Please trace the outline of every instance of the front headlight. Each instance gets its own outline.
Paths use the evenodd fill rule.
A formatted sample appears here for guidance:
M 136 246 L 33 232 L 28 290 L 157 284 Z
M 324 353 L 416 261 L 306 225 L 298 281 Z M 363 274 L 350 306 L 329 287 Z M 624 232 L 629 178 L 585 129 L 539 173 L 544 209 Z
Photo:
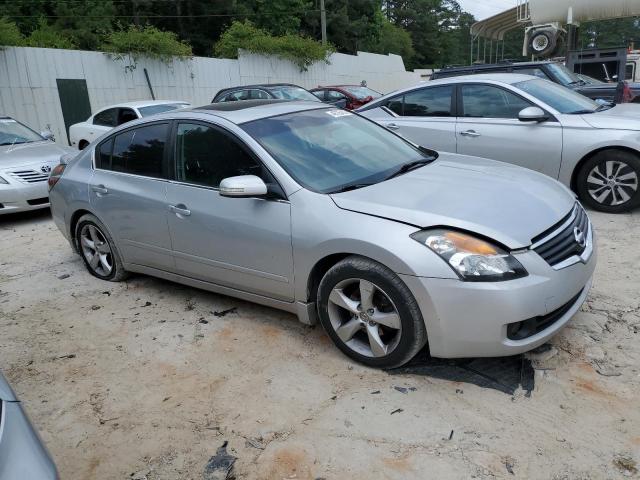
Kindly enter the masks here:
M 1 175 L 0 178 L 0 184 L 8 184 L 8 183 Z
M 419 231 L 411 235 L 413 239 L 426 246 L 445 260 L 462 279 L 468 281 L 501 281 L 524 277 L 527 273 L 523 266 L 510 254 L 497 246 L 468 234 L 452 230 L 440 229 Z

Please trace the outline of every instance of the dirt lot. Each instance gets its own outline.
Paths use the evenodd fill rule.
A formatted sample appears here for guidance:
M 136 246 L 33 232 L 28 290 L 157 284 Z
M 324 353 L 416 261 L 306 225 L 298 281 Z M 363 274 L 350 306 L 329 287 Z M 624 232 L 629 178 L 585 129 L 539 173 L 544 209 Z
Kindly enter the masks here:
M 0 365 L 24 403 L 52 453 L 63 479 L 219 479 L 220 471 L 211 459 L 226 441 L 228 454 L 238 457 L 233 470 L 237 479 L 436 479 L 481 478 L 602 479 L 640 476 L 640 215 L 640 211 L 622 217 L 592 214 L 599 236 L 600 258 L 593 291 L 582 311 L 548 348 L 531 356 L 534 371 L 521 358 L 465 364 L 425 363 L 401 374 L 370 370 L 348 360 L 334 348 L 320 328 L 305 327 L 289 314 L 139 275 L 122 284 L 104 283 L 90 276 L 45 212 L 0 219 Z M 523 385 L 532 392 L 519 387 L 511 394 L 513 380 Z

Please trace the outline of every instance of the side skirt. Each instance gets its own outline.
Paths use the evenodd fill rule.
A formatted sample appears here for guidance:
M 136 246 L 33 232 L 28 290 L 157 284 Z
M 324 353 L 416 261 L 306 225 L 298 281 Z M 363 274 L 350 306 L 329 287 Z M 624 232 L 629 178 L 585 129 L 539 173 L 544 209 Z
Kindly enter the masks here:
M 267 297 L 220 285 L 149 267 L 135 264 L 124 264 L 125 269 L 131 272 L 139 273 L 171 281 L 192 287 L 201 289 L 212 292 L 237 298 L 262 305 L 295 314 L 300 322 L 309 325 L 315 325 L 317 321 L 316 309 L 315 302 L 307 303 L 294 301 L 288 302 Z

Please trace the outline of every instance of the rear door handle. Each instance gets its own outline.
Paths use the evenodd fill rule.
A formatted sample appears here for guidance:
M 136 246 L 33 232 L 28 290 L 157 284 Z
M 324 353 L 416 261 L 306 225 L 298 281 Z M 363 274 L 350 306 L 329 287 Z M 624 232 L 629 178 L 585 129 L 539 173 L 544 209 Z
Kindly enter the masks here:
M 392 130 L 397 130 L 401 127 L 395 123 L 388 123 L 384 125 L 389 129 Z
M 100 184 L 101 185 L 95 185 L 91 187 L 92 191 L 98 194 L 99 195 L 105 195 L 109 193 L 107 188 L 104 185 Z
M 182 204 L 178 204 L 180 205 L 169 205 L 169 210 L 179 216 L 189 216 L 191 215 L 191 211 L 184 205 Z
M 476 138 L 474 137 L 479 137 L 482 135 L 473 130 L 468 130 L 460 133 L 461 136 Z

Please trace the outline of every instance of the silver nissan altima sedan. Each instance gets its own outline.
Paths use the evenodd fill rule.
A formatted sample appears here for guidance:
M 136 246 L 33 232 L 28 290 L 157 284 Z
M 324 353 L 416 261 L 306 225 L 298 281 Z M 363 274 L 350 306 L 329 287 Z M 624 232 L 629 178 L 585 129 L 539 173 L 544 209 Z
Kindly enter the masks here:
M 588 216 L 568 188 L 540 173 L 489 160 L 435 152 L 419 147 L 363 117 L 318 103 L 263 100 L 215 104 L 132 122 L 107 133 L 69 163 L 56 166 L 49 181 L 54 221 L 95 277 L 111 281 L 124 280 L 129 272 L 148 274 L 296 313 L 304 324 L 319 321 L 340 350 L 357 361 L 377 368 L 403 365 L 427 344 L 431 355 L 439 357 L 500 356 L 523 352 L 542 344 L 561 329 L 578 310 L 588 294 L 596 262 L 594 235 Z

